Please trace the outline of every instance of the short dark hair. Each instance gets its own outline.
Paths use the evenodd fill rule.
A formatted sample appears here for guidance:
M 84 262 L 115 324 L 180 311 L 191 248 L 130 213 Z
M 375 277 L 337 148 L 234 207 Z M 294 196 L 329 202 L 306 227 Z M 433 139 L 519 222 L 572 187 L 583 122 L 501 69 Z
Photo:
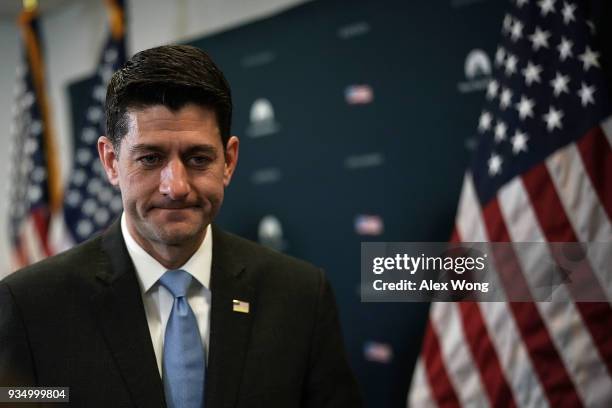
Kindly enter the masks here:
M 128 131 L 128 122 L 127 113 L 129 109 L 146 107 L 161 104 L 176 112 L 187 104 L 192 103 L 212 108 L 215 112 L 224 149 L 230 136 L 232 113 L 232 103 L 230 86 L 222 72 L 207 53 L 196 47 L 183 45 L 167 45 L 149 49 L 139 52 L 126 62 L 123 68 L 114 73 L 107 88 L 105 108 L 106 120 L 106 133 L 118 154 L 121 141 Z

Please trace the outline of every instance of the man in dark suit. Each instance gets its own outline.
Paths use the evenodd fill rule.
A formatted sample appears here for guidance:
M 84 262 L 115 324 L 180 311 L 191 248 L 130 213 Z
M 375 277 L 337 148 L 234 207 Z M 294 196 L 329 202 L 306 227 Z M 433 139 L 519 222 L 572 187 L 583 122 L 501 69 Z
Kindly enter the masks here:
M 203 51 L 187 46 L 165 46 L 139 52 L 111 78 L 106 103 L 107 135 L 99 138 L 98 151 L 109 181 L 120 189 L 125 213 L 104 233 L 66 252 L 12 274 L 0 283 L 0 386 L 69 386 L 71 405 L 79 407 L 358 407 L 362 405 L 357 386 L 346 360 L 336 308 L 330 287 L 322 271 L 305 262 L 277 253 L 227 233 L 211 225 L 222 203 L 224 189 L 229 183 L 237 164 L 239 140 L 230 134 L 232 104 L 229 87 L 220 70 Z

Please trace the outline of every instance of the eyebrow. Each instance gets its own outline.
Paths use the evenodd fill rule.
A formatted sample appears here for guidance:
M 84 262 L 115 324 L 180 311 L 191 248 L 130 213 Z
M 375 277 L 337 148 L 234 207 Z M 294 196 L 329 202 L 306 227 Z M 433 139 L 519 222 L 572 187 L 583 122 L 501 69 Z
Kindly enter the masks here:
M 132 154 L 136 154 L 149 152 L 153 152 L 164 153 L 165 149 L 161 145 L 141 143 L 129 147 L 129 152 Z M 203 153 L 213 155 L 216 157 L 217 152 L 217 148 L 211 145 L 207 144 L 199 144 L 197 145 L 193 145 L 188 147 L 182 154 L 187 155 L 197 153 Z

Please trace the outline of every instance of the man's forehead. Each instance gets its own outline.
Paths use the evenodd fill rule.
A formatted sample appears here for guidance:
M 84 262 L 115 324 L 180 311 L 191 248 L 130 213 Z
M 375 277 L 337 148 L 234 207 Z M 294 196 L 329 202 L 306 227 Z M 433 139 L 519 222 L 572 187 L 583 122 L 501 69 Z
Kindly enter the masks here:
M 213 113 L 209 114 L 206 110 L 196 106 L 192 107 L 187 106 L 174 113 L 162 105 L 158 105 L 128 112 L 128 130 L 121 142 L 119 149 L 133 155 L 145 151 L 164 151 L 177 150 L 183 153 L 197 150 L 210 152 L 219 150 L 223 147 L 219 129 Z
M 192 151 L 215 152 L 218 146 L 206 143 L 192 143 L 188 142 L 180 143 L 174 143 L 161 140 L 156 142 L 143 142 L 126 145 L 127 149 L 133 152 L 138 152 L 154 150 L 165 150 L 177 147 L 182 150 L 187 151 Z
M 164 151 L 177 150 L 181 152 L 196 151 L 215 151 L 222 148 L 220 141 L 213 138 L 209 138 L 199 135 L 193 135 L 187 136 L 183 134 L 173 137 L 169 137 L 162 134 L 150 135 L 142 134 L 140 135 L 126 135 L 121 145 L 121 149 L 136 153 L 146 151 Z
M 134 130 L 160 129 L 179 130 L 204 127 L 219 131 L 215 112 L 210 108 L 194 104 L 188 104 L 178 109 L 173 110 L 163 105 L 155 105 L 128 109 L 127 116 L 130 128 L 135 128 Z
M 194 105 L 187 105 L 176 111 L 172 111 L 161 104 L 127 112 L 128 126 L 126 135 L 122 138 L 128 146 L 143 143 L 161 145 L 177 144 L 182 145 L 196 145 L 200 144 L 217 145 L 222 144 L 220 131 L 213 111 Z

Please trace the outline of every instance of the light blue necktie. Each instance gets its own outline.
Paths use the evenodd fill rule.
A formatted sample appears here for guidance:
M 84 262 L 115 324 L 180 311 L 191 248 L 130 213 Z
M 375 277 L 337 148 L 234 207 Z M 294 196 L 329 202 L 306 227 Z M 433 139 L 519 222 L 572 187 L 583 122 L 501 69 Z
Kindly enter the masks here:
M 166 327 L 163 351 L 163 378 L 165 395 L 168 408 L 204 408 L 205 361 L 205 354 L 195 316 L 185 297 L 193 276 L 183 270 L 169 270 L 160 278 L 160 282 L 174 297 L 173 307 Z

